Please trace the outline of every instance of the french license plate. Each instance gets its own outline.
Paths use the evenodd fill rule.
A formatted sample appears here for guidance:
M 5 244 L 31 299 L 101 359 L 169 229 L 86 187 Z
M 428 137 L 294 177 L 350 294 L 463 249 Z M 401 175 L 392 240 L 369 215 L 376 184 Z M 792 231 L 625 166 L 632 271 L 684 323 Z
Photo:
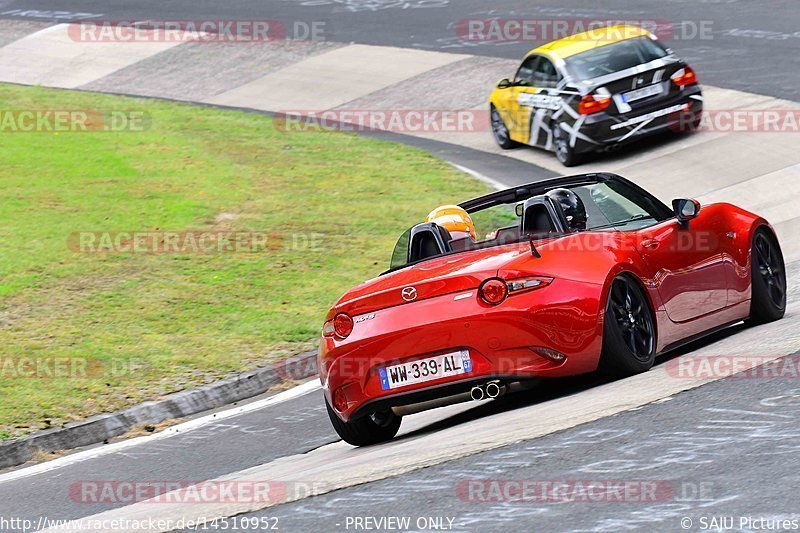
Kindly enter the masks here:
M 623 102 L 629 103 L 662 93 L 663 90 L 661 82 L 656 84 L 631 91 L 622 94 Z
M 471 373 L 472 369 L 472 363 L 468 349 L 440 355 L 428 358 L 386 367 L 379 369 L 381 385 L 383 390 L 387 390 L 455 375 Z

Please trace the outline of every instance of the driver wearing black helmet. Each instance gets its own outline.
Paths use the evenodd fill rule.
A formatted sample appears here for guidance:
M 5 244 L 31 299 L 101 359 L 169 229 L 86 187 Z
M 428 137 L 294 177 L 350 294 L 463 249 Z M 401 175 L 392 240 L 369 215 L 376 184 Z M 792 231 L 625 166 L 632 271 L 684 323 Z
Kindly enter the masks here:
M 563 188 L 557 188 L 547 192 L 546 195 L 552 199 L 556 204 L 560 206 L 565 217 L 569 231 L 575 231 L 586 229 L 587 217 L 586 209 L 584 203 L 573 191 Z

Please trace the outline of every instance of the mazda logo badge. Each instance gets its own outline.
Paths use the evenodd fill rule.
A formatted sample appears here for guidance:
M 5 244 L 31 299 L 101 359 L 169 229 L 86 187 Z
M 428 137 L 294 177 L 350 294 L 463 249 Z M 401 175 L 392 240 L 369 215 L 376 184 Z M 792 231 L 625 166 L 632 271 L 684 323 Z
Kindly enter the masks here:
M 413 287 L 407 287 L 403 289 L 401 293 L 402 297 L 405 301 L 414 301 L 417 297 L 417 290 Z

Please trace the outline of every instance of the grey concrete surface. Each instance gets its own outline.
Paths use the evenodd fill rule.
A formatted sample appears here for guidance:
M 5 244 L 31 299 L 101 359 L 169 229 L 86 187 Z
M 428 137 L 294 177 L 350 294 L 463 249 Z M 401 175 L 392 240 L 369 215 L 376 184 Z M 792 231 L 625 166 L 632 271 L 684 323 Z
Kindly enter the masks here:
M 133 65 L 86 85 L 83 89 L 106 92 L 114 92 L 197 101 L 211 98 L 234 86 L 243 85 L 306 58 L 337 48 L 340 44 L 329 42 L 282 41 L 266 43 L 188 43 L 148 58 Z
M 48 26 L 48 22 L 38 21 L 25 21 L 6 19 L 0 19 L 0 48 L 29 34 L 40 30 Z

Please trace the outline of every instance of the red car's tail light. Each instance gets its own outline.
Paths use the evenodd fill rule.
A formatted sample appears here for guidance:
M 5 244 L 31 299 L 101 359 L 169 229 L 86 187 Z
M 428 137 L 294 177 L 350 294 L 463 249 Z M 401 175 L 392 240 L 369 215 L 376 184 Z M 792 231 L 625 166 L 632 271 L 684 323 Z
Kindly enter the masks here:
M 502 303 L 507 297 L 516 294 L 533 290 L 547 286 L 553 281 L 553 278 L 541 276 L 535 276 L 505 281 L 499 278 L 490 278 L 484 281 L 480 287 L 478 292 L 481 299 L 488 304 L 495 305 Z
M 692 84 L 698 81 L 695 73 L 691 67 L 685 66 L 674 73 L 671 77 L 672 81 L 678 86 L 684 86 Z
M 511 295 L 544 287 L 550 284 L 554 278 L 537 276 L 537 277 L 522 278 L 513 280 L 507 282 L 508 292 Z
M 354 324 L 353 319 L 348 315 L 344 313 L 340 313 L 335 316 L 333 320 L 334 326 L 334 331 L 336 335 L 342 338 L 346 338 L 352 332 Z
M 582 114 L 590 114 L 602 111 L 609 107 L 611 100 L 610 96 L 603 96 L 590 94 L 583 97 L 580 101 L 578 107 L 578 112 Z
M 505 282 L 498 278 L 490 278 L 483 282 L 478 291 L 482 300 L 489 304 L 496 305 L 504 301 L 508 294 L 508 288 Z
M 354 323 L 352 318 L 345 313 L 339 313 L 331 320 L 326 321 L 323 326 L 323 335 L 327 337 L 336 336 L 343 339 L 350 335 L 353 329 Z

